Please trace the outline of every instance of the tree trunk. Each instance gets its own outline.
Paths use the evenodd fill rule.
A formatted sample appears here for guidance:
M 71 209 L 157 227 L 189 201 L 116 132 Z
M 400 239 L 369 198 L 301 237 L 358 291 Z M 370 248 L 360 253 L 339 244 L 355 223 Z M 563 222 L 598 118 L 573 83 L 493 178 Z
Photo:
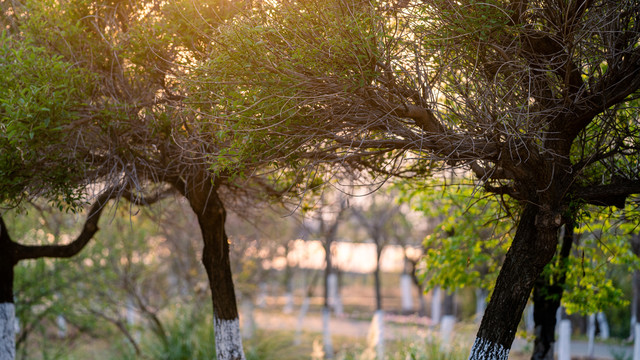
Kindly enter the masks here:
M 325 359 L 333 359 L 333 348 L 330 330 L 330 294 L 332 286 L 330 279 L 332 274 L 331 247 L 332 239 L 328 236 L 325 240 L 325 260 L 324 283 L 324 301 L 322 313 L 323 333 L 323 350 Z
M 14 267 L 16 263 L 13 254 L 13 248 L 4 223 L 0 217 L 0 360 L 13 360 L 15 357 L 15 309 L 13 295 Z
M 414 313 L 414 306 L 412 292 L 412 282 L 411 278 L 409 274 L 403 273 L 400 277 L 401 301 L 401 308 L 403 314 Z
M 633 296 L 632 311 L 632 332 L 634 339 L 633 360 L 640 360 L 640 271 L 636 270 L 633 274 L 632 281 Z M 630 242 L 633 253 L 638 257 L 640 257 L 640 234 L 633 234 L 631 237 Z
M 535 281 L 541 273 L 544 267 L 552 258 L 555 252 L 557 244 L 557 227 L 556 218 L 553 213 L 540 211 L 536 205 L 528 204 L 522 213 L 514 239 L 506 257 L 497 279 L 494 292 L 487 307 L 470 354 L 469 360 L 506 360 L 516 333 L 517 328 Z
M 377 246 L 376 252 L 377 250 L 376 264 L 374 272 L 374 281 L 376 301 L 376 311 L 382 311 L 382 303 L 381 286 L 380 269 L 380 265 L 381 249 Z
M 453 331 L 454 326 L 456 321 L 455 312 L 455 297 L 453 292 L 449 293 L 450 292 L 446 291 L 445 292 L 443 303 L 443 316 L 441 320 L 440 327 L 441 345 L 445 351 L 449 350 L 451 347 Z
M 229 244 L 225 229 L 226 212 L 223 204 L 217 193 L 217 187 L 208 176 L 200 175 L 188 183 L 178 180 L 174 185 L 188 200 L 198 220 L 204 244 L 202 261 L 207 273 L 212 297 L 214 326 L 217 360 L 245 360 L 239 324 L 239 319 L 229 257 Z
M 441 295 L 441 289 L 439 286 L 435 286 L 431 292 L 431 321 L 432 319 L 431 325 L 434 326 L 440 323 L 441 317 L 441 308 L 442 304 Z
M 333 359 L 334 357 L 332 341 L 330 329 L 330 311 L 329 307 L 325 305 L 323 308 L 322 313 L 323 337 L 323 349 L 324 359 Z
M 559 331 L 558 353 L 557 360 L 571 360 L 571 321 L 565 317 L 564 311 L 563 310 L 560 322 Z
M 212 297 L 214 316 L 214 324 L 217 359 L 222 360 L 240 360 L 245 358 L 243 350 L 239 327 L 239 321 L 229 257 L 229 245 L 224 226 L 226 213 L 222 204 L 215 193 L 211 194 L 214 199 L 209 199 L 206 211 L 198 214 L 198 218 L 203 236 L 204 246 L 202 260 L 208 276 Z

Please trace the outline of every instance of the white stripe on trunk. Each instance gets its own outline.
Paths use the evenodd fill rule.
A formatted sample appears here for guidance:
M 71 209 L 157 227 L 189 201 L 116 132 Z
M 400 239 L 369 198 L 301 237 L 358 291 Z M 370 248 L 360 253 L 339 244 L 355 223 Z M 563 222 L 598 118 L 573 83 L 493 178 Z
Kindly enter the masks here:
M 562 319 L 559 326 L 559 332 L 558 349 L 557 360 L 571 360 L 571 321 L 567 319 Z
M 402 311 L 407 313 L 412 312 L 414 307 L 412 294 L 411 289 L 412 291 L 412 280 L 410 275 L 406 274 L 402 274 L 400 279 L 401 297 L 401 301 Z
M 214 325 L 216 346 L 217 360 L 245 360 L 239 326 L 239 319 L 227 320 L 215 318 L 214 321 Z
M 0 303 L 0 360 L 15 360 L 15 307 L 13 303 Z
M 477 337 L 472 347 L 470 355 L 468 360 L 508 360 L 509 351 L 510 350 L 499 344 Z
M 323 343 L 324 359 L 333 359 L 334 355 L 330 327 L 330 311 L 328 307 L 323 307 L 322 317 L 323 327 Z
M 633 360 L 640 360 L 640 322 L 636 322 L 634 325 L 634 333 L 635 335 L 633 353 Z
M 452 347 L 453 332 L 456 320 L 456 317 L 453 315 L 446 315 L 442 317 L 440 332 L 441 341 L 441 345 L 445 351 L 449 351 Z

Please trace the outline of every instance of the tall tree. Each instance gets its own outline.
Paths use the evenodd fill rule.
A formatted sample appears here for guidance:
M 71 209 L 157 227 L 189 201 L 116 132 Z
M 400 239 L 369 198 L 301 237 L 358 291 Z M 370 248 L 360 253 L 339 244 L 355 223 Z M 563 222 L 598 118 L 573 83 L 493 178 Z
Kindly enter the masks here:
M 3 174 L 2 200 L 10 201 L 42 194 L 65 205 L 77 203 L 77 190 L 88 184 L 125 182 L 139 192 L 157 184 L 168 183 L 187 199 L 198 220 L 205 248 L 202 260 L 209 278 L 213 308 L 218 359 L 244 359 L 239 335 L 238 315 L 229 264 L 228 241 L 224 225 L 227 207 L 239 204 L 250 192 L 254 201 L 265 191 L 275 193 L 266 180 L 246 181 L 254 171 L 257 157 L 243 157 L 229 149 L 228 142 L 243 137 L 216 121 L 204 121 L 199 114 L 208 108 L 194 109 L 183 105 L 198 102 L 197 97 L 187 100 L 188 96 L 203 91 L 197 84 L 181 82 L 179 74 L 192 72 L 191 66 L 210 53 L 210 42 L 202 30 L 224 25 L 246 6 L 225 0 L 160 2 L 152 0 L 147 1 L 76 0 L 68 2 L 48 1 L 3 2 L 1 11 L 3 58 L 11 65 L 9 71 L 2 68 L 1 73 L 8 86 L 0 90 L 2 126 L 9 129 L 0 139 L 4 148 L 0 170 Z M 27 44 L 31 53 L 22 61 L 21 49 Z M 263 146 L 262 142 L 246 141 L 258 150 Z M 42 175 L 54 178 L 42 187 Z M 45 76 L 35 75 L 43 67 Z
M 624 206 L 627 195 L 639 192 L 637 108 L 632 101 L 640 94 L 639 4 L 635 1 L 461 1 L 381 3 L 339 0 L 265 4 L 257 14 L 247 17 L 219 35 L 213 55 L 194 75 L 206 78 L 211 92 L 229 94 L 222 113 L 217 99 L 209 99 L 210 116 L 223 116 L 276 145 L 270 153 L 285 154 L 312 165 L 319 161 L 333 161 L 407 176 L 433 166 L 471 168 L 486 190 L 521 201 L 517 228 L 471 351 L 470 359 L 506 359 L 519 321 L 536 279 L 555 254 L 564 212 L 574 205 L 586 204 Z

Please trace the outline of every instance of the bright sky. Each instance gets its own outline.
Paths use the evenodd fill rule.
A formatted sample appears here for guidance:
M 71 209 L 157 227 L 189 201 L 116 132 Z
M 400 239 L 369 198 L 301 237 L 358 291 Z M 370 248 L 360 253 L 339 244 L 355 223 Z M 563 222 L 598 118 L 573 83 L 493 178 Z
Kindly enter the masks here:
M 335 242 L 332 248 L 334 265 L 344 271 L 362 273 L 370 273 L 374 270 L 376 254 L 374 244 L 368 243 Z M 303 268 L 312 269 L 323 269 L 325 264 L 324 257 L 324 250 L 321 241 L 313 240 L 308 241 L 300 240 L 295 240 L 288 255 L 288 259 L 291 265 L 298 265 Z M 404 264 L 404 254 L 401 246 L 395 245 L 387 245 L 382 254 L 381 261 L 382 271 L 387 272 L 402 272 Z M 265 265 L 280 269 L 284 268 L 285 264 L 284 256 L 273 260 L 270 264 Z M 407 251 L 410 257 L 415 258 L 422 252 L 420 248 L 409 247 Z

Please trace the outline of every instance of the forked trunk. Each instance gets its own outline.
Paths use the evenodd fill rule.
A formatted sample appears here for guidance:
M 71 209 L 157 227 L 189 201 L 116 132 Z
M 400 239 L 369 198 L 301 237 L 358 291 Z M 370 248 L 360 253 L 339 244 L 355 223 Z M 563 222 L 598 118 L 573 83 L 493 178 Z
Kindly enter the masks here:
M 469 360 L 506 360 L 516 333 L 517 327 L 535 282 L 545 266 L 552 258 L 555 252 L 557 243 L 557 225 L 553 213 L 540 211 L 537 206 L 531 204 L 526 206 L 521 216 L 513 242 L 507 254 L 497 279 L 494 292 L 487 307 L 470 354 Z

